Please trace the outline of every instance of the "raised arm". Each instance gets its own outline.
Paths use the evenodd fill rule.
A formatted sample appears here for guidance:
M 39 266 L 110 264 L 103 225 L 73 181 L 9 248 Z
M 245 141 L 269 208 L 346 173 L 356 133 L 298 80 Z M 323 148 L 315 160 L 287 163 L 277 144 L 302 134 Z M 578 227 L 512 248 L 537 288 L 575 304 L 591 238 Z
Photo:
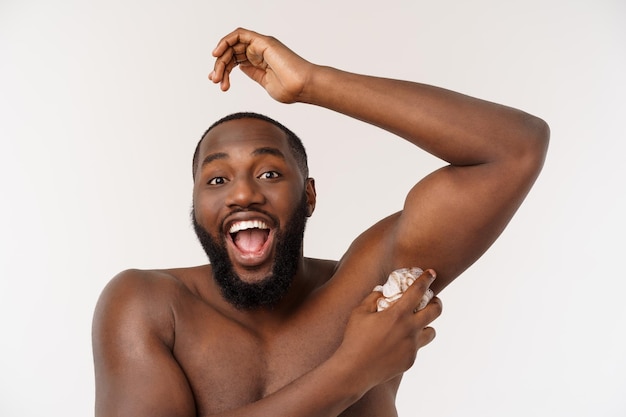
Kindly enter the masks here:
M 230 87 L 229 74 L 237 64 L 246 74 L 265 88 L 273 98 L 284 103 L 301 102 L 322 106 L 383 128 L 407 140 L 451 164 L 420 180 L 408 194 L 403 210 L 375 225 L 376 231 L 367 232 L 358 239 L 356 247 L 375 246 L 381 250 L 367 252 L 375 255 L 382 271 L 389 272 L 398 267 L 413 265 L 434 268 L 439 274 L 434 290 L 439 291 L 481 256 L 500 234 L 526 196 L 542 167 L 548 143 L 549 129 L 544 121 L 521 111 L 424 84 L 359 75 L 324 66 L 315 65 L 301 58 L 275 39 L 239 28 L 222 39 L 213 52 L 217 59 L 210 79 L 221 84 L 223 91 Z
M 100 297 L 94 318 L 93 338 L 96 384 L 96 417 L 120 416 L 147 417 L 190 417 L 198 415 L 220 417 L 281 417 L 334 417 L 355 402 L 373 387 L 402 373 L 412 365 L 418 350 L 434 339 L 434 330 L 426 326 L 441 314 L 441 302 L 436 298 L 424 309 L 416 313 L 412 312 L 433 280 L 429 274 L 423 274 L 407 291 L 401 300 L 382 313 L 376 312 L 376 301 L 380 294 L 373 293 L 352 313 L 342 344 L 332 356 L 317 367 L 274 393 L 249 404 L 245 398 L 238 407 L 213 414 L 196 410 L 195 404 L 208 402 L 195 396 L 210 396 L 214 393 L 196 391 L 176 357 L 175 338 L 177 293 L 185 290 L 179 282 L 166 274 L 140 271 L 127 271 L 112 280 Z

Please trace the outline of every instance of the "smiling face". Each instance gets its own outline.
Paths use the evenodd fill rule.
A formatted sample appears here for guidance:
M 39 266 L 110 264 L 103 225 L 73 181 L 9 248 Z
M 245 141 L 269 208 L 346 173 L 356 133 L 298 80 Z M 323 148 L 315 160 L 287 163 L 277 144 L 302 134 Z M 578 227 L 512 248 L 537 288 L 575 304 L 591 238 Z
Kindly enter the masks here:
M 195 175 L 193 220 L 196 232 L 211 261 L 215 277 L 227 299 L 240 307 L 253 307 L 255 303 L 266 305 L 271 301 L 243 301 L 246 292 L 254 292 L 254 298 L 277 293 L 269 298 L 280 298 L 285 293 L 302 257 L 302 237 L 307 216 L 312 213 L 315 203 L 315 193 L 313 181 L 304 177 L 290 149 L 285 133 L 277 126 L 262 120 L 245 118 L 227 121 L 216 126 L 208 132 L 200 145 Z M 281 290 L 271 289 L 280 283 Z

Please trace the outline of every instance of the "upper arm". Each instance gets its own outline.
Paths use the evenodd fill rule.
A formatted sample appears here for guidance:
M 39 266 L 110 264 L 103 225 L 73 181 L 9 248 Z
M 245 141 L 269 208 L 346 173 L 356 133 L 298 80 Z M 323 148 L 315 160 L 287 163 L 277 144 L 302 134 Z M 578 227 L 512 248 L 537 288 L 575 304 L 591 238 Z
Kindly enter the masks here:
M 438 277 L 433 286 L 438 292 L 477 260 L 491 245 L 502 232 L 524 199 L 542 167 L 544 154 L 541 149 L 523 154 L 510 156 L 501 160 L 468 166 L 448 166 L 434 172 L 415 185 L 408 195 L 403 210 L 396 219 L 387 238 L 391 240 L 388 245 L 391 251 L 385 255 L 395 265 L 412 265 L 435 269 Z
M 347 283 L 364 282 L 363 292 L 368 290 L 367 285 L 379 284 L 395 269 L 415 266 L 423 269 L 432 268 L 437 272 L 437 278 L 431 287 L 435 292 L 439 292 L 473 263 L 486 251 L 502 232 L 526 196 L 543 166 L 549 131 L 539 122 L 535 137 L 530 135 L 526 144 L 517 147 L 509 153 L 501 152 L 499 157 L 493 160 L 466 166 L 450 165 L 431 173 L 416 184 L 409 192 L 402 210 L 380 221 L 357 238 L 338 265 L 338 272 L 348 276 Z
M 102 293 L 95 311 L 93 327 L 93 347 L 96 383 L 96 416 L 130 415 L 135 416 L 195 416 L 194 399 L 184 373 L 172 355 L 171 346 L 173 342 L 173 318 L 169 309 L 155 306 L 164 304 L 157 299 L 164 296 L 156 284 L 137 272 L 130 271 L 121 274 L 110 282 Z

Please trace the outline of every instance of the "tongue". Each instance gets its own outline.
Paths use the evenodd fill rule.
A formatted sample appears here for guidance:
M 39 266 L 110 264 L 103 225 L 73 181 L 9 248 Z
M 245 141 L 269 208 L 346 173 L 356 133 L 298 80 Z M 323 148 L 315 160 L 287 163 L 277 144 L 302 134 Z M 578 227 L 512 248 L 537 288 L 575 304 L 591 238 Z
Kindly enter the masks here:
M 259 252 L 263 246 L 267 238 L 268 232 L 264 230 L 258 229 L 249 229 L 238 232 L 234 238 L 234 243 L 241 251 L 250 253 Z

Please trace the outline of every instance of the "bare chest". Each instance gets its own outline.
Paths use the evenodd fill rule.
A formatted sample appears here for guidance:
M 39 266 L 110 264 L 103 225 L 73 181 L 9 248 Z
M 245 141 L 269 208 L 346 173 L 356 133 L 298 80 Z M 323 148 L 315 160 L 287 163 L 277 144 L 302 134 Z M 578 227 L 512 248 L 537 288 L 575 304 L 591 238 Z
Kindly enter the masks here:
M 198 305 L 177 316 L 176 339 L 174 354 L 185 373 L 196 400 L 199 415 L 215 413 L 256 401 L 278 390 L 322 363 L 335 351 L 342 339 L 344 329 L 352 307 L 319 309 L 303 310 L 281 325 L 262 331 L 229 319 L 209 308 Z
M 198 416 L 206 416 L 242 406 L 259 400 L 280 389 L 311 370 L 331 356 L 341 342 L 346 324 L 353 306 L 335 304 L 328 307 L 318 305 L 309 311 L 305 310 L 273 332 L 271 337 L 262 337 L 252 328 L 245 327 L 201 306 L 190 309 L 177 319 L 176 338 L 174 353 L 186 376 L 195 397 Z M 375 388 L 342 413 L 342 417 L 396 416 L 395 396 L 399 383 L 399 378 Z

